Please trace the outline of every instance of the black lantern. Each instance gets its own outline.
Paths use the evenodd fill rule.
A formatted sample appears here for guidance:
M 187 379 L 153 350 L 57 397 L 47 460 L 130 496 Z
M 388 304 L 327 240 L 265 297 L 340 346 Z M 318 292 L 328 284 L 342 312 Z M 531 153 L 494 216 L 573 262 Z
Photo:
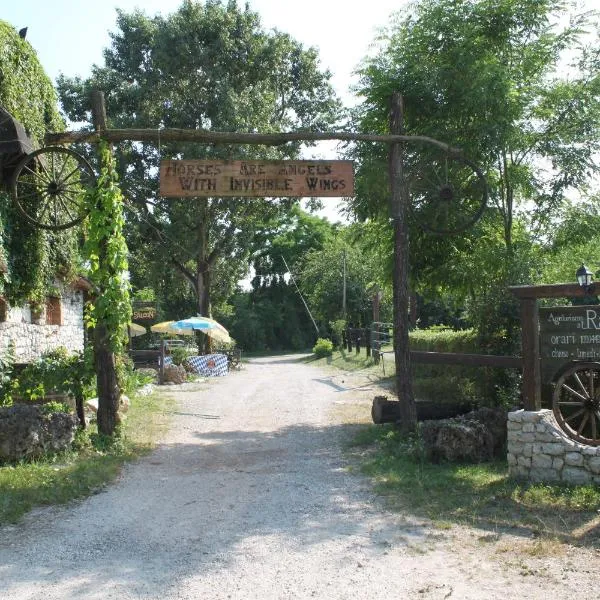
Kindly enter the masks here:
M 592 293 L 592 273 L 583 263 L 576 273 L 577 280 L 580 286 L 584 289 L 586 293 Z

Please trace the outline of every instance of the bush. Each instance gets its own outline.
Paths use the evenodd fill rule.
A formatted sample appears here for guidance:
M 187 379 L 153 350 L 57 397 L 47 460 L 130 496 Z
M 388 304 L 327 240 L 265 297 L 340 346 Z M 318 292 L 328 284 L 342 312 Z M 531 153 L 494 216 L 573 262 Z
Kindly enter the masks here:
M 324 338 L 319 338 L 315 344 L 312 351 L 319 358 L 332 355 L 333 350 L 333 345 L 332 341 Z
M 26 366 L 17 378 L 16 391 L 23 399 L 33 401 L 41 399 L 49 393 L 54 392 L 65 394 L 77 398 L 91 397 L 95 394 L 94 379 L 90 358 L 82 353 L 69 354 L 65 347 L 61 347 L 43 354 L 40 358 Z
M 14 387 L 13 373 L 14 363 L 14 344 L 11 343 L 5 355 L 0 355 L 0 406 L 10 406 L 12 403 L 12 394 Z

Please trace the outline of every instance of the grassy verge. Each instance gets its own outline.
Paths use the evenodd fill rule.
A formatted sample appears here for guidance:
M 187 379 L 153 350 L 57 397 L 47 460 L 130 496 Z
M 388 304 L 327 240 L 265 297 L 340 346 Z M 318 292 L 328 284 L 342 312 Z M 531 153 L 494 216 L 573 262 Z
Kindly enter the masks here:
M 381 377 L 389 377 L 394 375 L 395 369 L 393 355 L 387 354 L 384 359 L 384 366 L 380 362 L 377 366 L 371 357 L 367 357 L 365 349 L 363 347 L 360 354 L 343 350 L 334 350 L 331 356 L 319 358 L 312 355 L 303 359 L 306 363 L 320 367 L 329 367 L 353 372 L 361 370 L 369 373 L 375 374 Z
M 364 425 L 348 445 L 348 452 L 362 472 L 373 478 L 377 491 L 386 498 L 392 508 L 411 511 L 415 514 L 428 518 L 443 527 L 453 523 L 463 523 L 478 527 L 492 534 L 508 530 L 529 536 L 591 546 L 600 547 L 600 488 L 593 486 L 572 486 L 520 483 L 508 478 L 505 461 L 475 465 L 431 464 L 424 460 L 417 437 L 404 437 L 391 426 Z
M 160 394 L 133 398 L 120 436 L 110 443 L 98 436 L 94 424 L 76 440 L 77 450 L 36 461 L 0 466 L 0 524 L 17 522 L 24 514 L 36 506 L 60 504 L 94 493 L 117 476 L 124 462 L 134 460 L 150 451 L 159 437 L 167 428 L 174 401 Z

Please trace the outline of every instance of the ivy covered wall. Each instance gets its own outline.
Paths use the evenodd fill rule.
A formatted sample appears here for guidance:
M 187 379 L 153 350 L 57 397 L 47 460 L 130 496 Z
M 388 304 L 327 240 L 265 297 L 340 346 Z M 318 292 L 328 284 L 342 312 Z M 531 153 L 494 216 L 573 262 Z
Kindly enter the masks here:
M 77 229 L 57 233 L 36 229 L 23 218 L 13 205 L 8 189 L 8 182 L 3 178 L 0 188 L 0 293 L 13 305 L 25 302 L 41 303 L 54 285 L 56 278 L 68 280 L 73 277 L 77 263 Z M 9 24 L 0 20 L 0 105 L 22 124 L 38 146 L 42 146 L 45 132 L 64 130 L 64 124 L 58 109 L 57 97 L 51 81 L 44 71 L 32 46 L 18 35 L 17 31 Z

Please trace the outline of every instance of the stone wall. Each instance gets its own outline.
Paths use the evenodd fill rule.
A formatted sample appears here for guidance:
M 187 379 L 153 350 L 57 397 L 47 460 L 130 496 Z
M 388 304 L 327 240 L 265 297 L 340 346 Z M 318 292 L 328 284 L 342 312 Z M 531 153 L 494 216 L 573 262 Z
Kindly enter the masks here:
M 600 484 L 600 446 L 591 446 L 582 444 L 568 437 L 557 423 L 551 410 L 546 409 L 538 411 L 525 411 L 521 410 L 509 413 L 508 417 L 507 446 L 508 454 L 509 476 L 540 482 L 564 482 L 576 484 Z
M 28 363 L 36 359 L 43 353 L 61 346 L 65 347 L 71 352 L 82 351 L 84 346 L 84 334 L 83 311 L 84 301 L 82 291 L 69 288 L 61 291 L 61 299 L 62 325 L 45 325 L 43 315 L 40 324 L 31 323 L 31 312 L 29 307 L 17 307 L 9 309 L 6 322 L 0 322 L 0 355 L 5 354 L 12 340 L 15 348 L 15 362 L 20 363 Z

